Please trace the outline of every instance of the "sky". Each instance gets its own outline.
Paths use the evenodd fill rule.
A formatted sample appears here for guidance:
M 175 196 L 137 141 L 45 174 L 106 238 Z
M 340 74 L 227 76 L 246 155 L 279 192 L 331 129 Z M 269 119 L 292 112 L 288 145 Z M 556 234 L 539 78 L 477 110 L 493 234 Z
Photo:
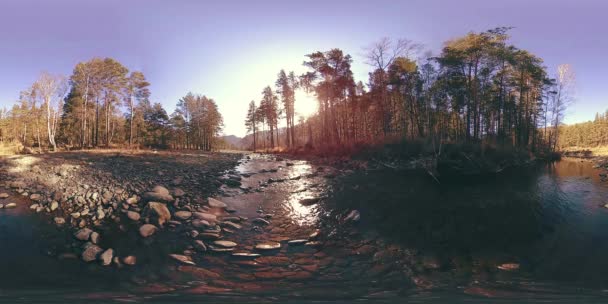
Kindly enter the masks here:
M 280 69 L 302 73 L 307 69 L 302 66 L 305 54 L 339 48 L 352 55 L 354 62 L 352 67 L 356 80 L 367 81 L 370 68 L 365 65 L 361 56 L 364 47 L 383 37 L 406 38 L 423 44 L 426 49 L 438 54 L 444 41 L 475 31 L 482 31 L 500 26 L 511 26 L 512 43 L 542 58 L 551 73 L 555 72 L 557 64 L 570 63 L 577 75 L 576 102 L 567 112 L 565 123 L 574 123 L 593 119 L 595 113 L 608 110 L 608 17 L 608 1 L 598 0 L 563 1 L 559 0 L 443 0 L 315 1 L 261 0 L 257 1 L 115 0 L 1 0 L 0 5 L 0 107 L 10 107 L 18 98 L 20 91 L 28 87 L 42 71 L 69 76 L 77 63 L 95 57 L 113 57 L 130 69 L 143 71 L 151 85 L 151 101 L 162 103 L 169 113 L 173 111 L 178 100 L 189 92 L 200 93 L 216 100 L 225 122 L 224 135 L 245 136 L 244 119 L 248 103 L 252 100 L 259 101 L 264 86 L 273 85 Z M 296 111 L 304 116 L 314 112 L 316 103 L 312 97 L 299 92 L 296 102 Z

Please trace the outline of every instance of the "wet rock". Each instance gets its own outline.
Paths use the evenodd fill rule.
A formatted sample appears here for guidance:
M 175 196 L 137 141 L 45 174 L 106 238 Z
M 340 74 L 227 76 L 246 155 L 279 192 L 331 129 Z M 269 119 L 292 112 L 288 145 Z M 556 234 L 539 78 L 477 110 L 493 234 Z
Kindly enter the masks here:
M 281 248 L 281 244 L 277 242 L 263 242 L 265 243 L 260 243 L 255 245 L 255 249 L 260 250 L 276 250 Z
M 217 221 L 217 216 L 209 213 L 203 212 L 193 212 L 193 214 L 194 218 L 207 221 L 207 222 L 212 223 L 218 222 Z
M 85 249 L 82 253 L 81 259 L 85 262 L 91 262 L 97 260 L 98 255 L 103 252 L 103 249 L 96 245 L 90 244 L 85 245 Z
M 287 257 L 283 256 L 265 256 L 257 258 L 256 257 L 255 261 L 261 264 L 273 266 L 287 266 L 291 264 L 291 260 Z
M 141 217 L 141 216 L 138 212 L 132 211 L 128 211 L 127 214 L 127 216 L 130 220 L 135 221 L 139 221 Z
M 100 237 L 99 233 L 95 232 L 92 232 L 90 235 L 90 239 L 93 244 L 98 244 L 99 242 Z
M 175 199 L 170 195 L 168 190 L 164 187 L 159 185 L 153 188 L 152 191 L 144 193 L 142 197 L 145 201 L 155 201 L 167 203 L 171 202 Z
M 0 204 L 0 209 L 3 209 L 4 208 L 4 204 Z
M 284 275 L 283 274 L 279 272 L 265 271 L 260 271 L 262 272 L 255 272 L 254 275 L 256 278 L 263 279 L 280 279 L 284 277 Z
M 294 281 L 306 280 L 311 279 L 313 276 L 313 274 L 309 272 L 305 271 L 299 271 L 295 273 L 287 276 L 285 277 L 289 280 L 296 280 Z
M 59 226 L 64 225 L 66 222 L 64 218 L 60 217 L 55 217 L 54 220 L 55 224 Z
M 195 240 L 193 244 L 193 247 L 198 251 L 203 252 L 207 251 L 207 248 L 203 241 L 199 240 Z
M 237 258 L 257 258 L 261 256 L 260 254 L 247 252 L 235 252 L 237 253 L 232 253 L 231 256 Z
M 209 207 L 216 208 L 224 209 L 228 207 L 225 203 L 213 198 L 209 198 L 208 201 L 208 203 Z
M 186 194 L 185 193 L 182 189 L 178 188 L 177 188 L 173 190 L 173 196 L 178 197 L 182 197 Z
M 520 265 L 516 263 L 504 263 L 506 264 L 502 264 L 496 267 L 499 269 L 505 271 L 514 271 L 519 269 L 520 267 Z
M 110 248 L 105 251 L 100 255 L 100 259 L 101 263 L 103 266 L 107 266 L 111 264 L 112 262 L 113 257 L 114 253 L 113 249 Z
M 188 211 L 178 211 L 174 213 L 174 217 L 180 220 L 186 220 L 192 217 L 192 212 Z
M 242 227 L 242 226 L 233 222 L 227 221 L 220 223 L 221 226 L 230 228 L 235 229 L 241 229 Z
M 225 217 L 221 219 L 225 222 L 231 222 L 238 223 L 244 220 L 243 219 L 243 218 L 235 216 L 228 216 L 230 217 Z
M 10 209 L 15 208 L 17 207 L 16 203 L 9 203 L 5 205 L 4 206 L 5 209 Z
M 81 214 L 80 212 L 74 212 L 70 214 L 71 217 L 75 219 L 76 219 L 80 218 Z
M 222 253 L 231 252 L 235 249 L 232 247 L 223 247 L 213 246 L 209 246 L 209 249 L 213 252 Z
M 152 235 L 156 232 L 157 228 L 157 227 L 151 224 L 144 224 L 139 228 L 139 232 L 142 237 L 146 238 Z
M 93 232 L 91 229 L 87 228 L 83 228 L 83 229 L 78 230 L 74 235 L 75 238 L 82 241 L 88 241 L 90 237 Z
M 178 266 L 177 269 L 178 271 L 192 275 L 194 278 L 202 280 L 212 279 L 216 279 L 222 277 L 217 273 L 203 268 L 191 266 Z
M 5 199 L 9 197 L 9 194 L 7 193 L 0 193 L 0 199 Z
M 270 222 L 262 218 L 254 218 L 252 221 L 252 223 L 260 225 L 270 225 Z
M 309 241 L 306 239 L 294 239 L 296 240 L 292 240 L 288 241 L 288 245 L 293 246 L 302 245 Z
M 310 206 L 316 204 L 320 201 L 320 198 L 307 198 L 300 200 L 299 203 L 305 206 Z
M 220 237 L 219 233 L 218 233 L 202 232 L 204 233 L 200 233 L 198 237 L 202 239 L 211 240 L 216 240 L 220 238 Z
M 356 252 L 358 255 L 362 255 L 367 256 L 371 255 L 375 252 L 375 248 L 373 246 L 369 245 L 364 245 L 358 248 L 357 248 Z
M 321 242 L 317 241 L 310 241 L 304 244 L 305 246 L 314 247 L 321 247 L 323 244 Z
M 17 189 L 21 189 L 26 188 L 26 186 L 25 182 L 21 181 L 14 181 L 9 184 L 10 188 Z
M 31 194 L 29 198 L 34 201 L 40 201 L 42 198 L 40 194 L 34 193 L 36 194 Z
M 54 210 L 58 209 L 59 205 L 60 204 L 56 201 L 52 201 L 50 206 L 50 210 L 52 211 L 56 211 Z
M 360 220 L 360 212 L 356 210 L 353 210 L 348 213 L 348 215 L 342 220 L 345 222 L 356 222 Z
M 228 248 L 232 248 L 237 246 L 237 243 L 231 241 L 221 240 L 217 240 L 212 243 L 215 245 L 221 247 Z
M 191 222 L 192 226 L 196 228 L 202 228 L 209 227 L 212 225 L 208 221 L 199 219 L 196 219 Z
M 126 203 L 130 205 L 134 205 L 138 203 L 138 198 L 137 196 L 133 196 L 131 197 L 126 200 Z
M 165 204 L 157 202 L 149 202 L 148 204 L 148 208 L 153 211 L 153 212 L 156 216 L 158 225 L 163 227 L 164 223 L 165 223 L 171 219 L 171 214 Z
M 131 265 L 131 266 L 136 264 L 137 260 L 137 258 L 135 256 L 131 255 L 128 256 L 123 258 L 122 262 L 126 265 Z
M 191 265 L 195 265 L 195 264 L 190 257 L 184 255 L 176 254 L 169 254 L 169 258 L 170 257 L 175 260 L 184 264 Z

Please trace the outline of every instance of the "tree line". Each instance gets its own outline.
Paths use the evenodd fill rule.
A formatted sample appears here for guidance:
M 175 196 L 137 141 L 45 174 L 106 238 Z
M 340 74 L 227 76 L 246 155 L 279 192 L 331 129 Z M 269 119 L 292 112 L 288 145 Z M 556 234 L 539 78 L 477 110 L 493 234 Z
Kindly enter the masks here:
M 310 71 L 298 76 L 282 71 L 278 74 L 275 91 L 270 86 L 264 89 L 258 106 L 254 100 L 249 104 L 245 125 L 253 137 L 253 148 L 260 147 L 258 136 L 262 134 L 263 148 L 276 146 L 277 120 L 285 118 L 285 146 L 292 147 L 305 145 L 319 147 L 335 146 L 339 147 L 361 143 L 369 144 L 403 140 L 425 140 L 437 147 L 444 143 L 485 143 L 511 146 L 532 151 L 556 149 L 561 125 L 566 107 L 573 101 L 574 87 L 574 72 L 568 64 L 560 65 L 554 75 L 550 75 L 541 58 L 509 43 L 508 28 L 503 27 L 477 33 L 473 32 L 445 42 L 438 56 L 425 51 L 420 44 L 404 39 L 394 40 L 385 37 L 365 48 L 363 59 L 371 68 L 367 82 L 355 81 L 351 68 L 353 58 L 339 49 L 320 51 L 305 55 L 304 65 Z M 306 118 L 300 117 L 296 125 L 294 117 L 294 91 L 300 89 L 315 95 L 318 102 L 318 114 Z M 277 102 L 280 98 L 282 107 Z
M 36 147 L 41 151 L 50 148 L 57 150 L 58 144 L 67 148 L 126 147 L 139 147 L 213 150 L 223 126 L 223 120 L 215 101 L 205 96 L 189 93 L 178 101 L 175 111 L 170 116 L 160 103 L 150 101 L 150 84 L 141 71 L 130 71 L 118 61 L 110 58 L 94 58 L 89 61 L 78 63 L 69 77 L 43 72 L 33 84 L 21 92 L 18 101 L 9 109 L 0 109 L 0 141 L 4 143 L 19 143 L 25 147 Z
M 581 147 L 585 148 L 590 147 L 608 146 L 608 110 L 604 113 L 596 113 L 595 120 L 571 125 L 566 125 L 560 126 L 560 131 L 559 146 L 563 148 L 572 147 Z

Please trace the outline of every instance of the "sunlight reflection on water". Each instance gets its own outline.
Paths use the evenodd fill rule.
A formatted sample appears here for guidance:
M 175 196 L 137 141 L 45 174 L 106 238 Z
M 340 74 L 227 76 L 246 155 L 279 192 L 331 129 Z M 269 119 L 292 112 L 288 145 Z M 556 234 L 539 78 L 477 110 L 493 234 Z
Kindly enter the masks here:
M 302 204 L 302 200 L 318 198 L 319 193 L 310 188 L 310 180 L 302 178 L 309 175 L 313 172 L 313 167 L 309 164 L 305 162 L 299 162 L 290 167 L 288 178 L 293 179 L 293 187 L 295 190 L 289 196 L 285 202 L 284 206 L 288 211 L 292 220 L 300 225 L 313 225 L 318 219 L 318 214 L 316 205 L 308 205 Z

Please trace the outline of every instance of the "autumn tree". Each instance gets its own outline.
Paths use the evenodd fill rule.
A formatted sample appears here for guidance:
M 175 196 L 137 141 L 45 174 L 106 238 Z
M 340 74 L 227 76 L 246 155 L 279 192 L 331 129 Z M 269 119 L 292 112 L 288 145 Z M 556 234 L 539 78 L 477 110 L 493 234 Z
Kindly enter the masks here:
M 257 108 L 254 100 L 252 100 L 249 104 L 249 106 L 247 114 L 245 121 L 245 125 L 248 133 L 251 132 L 253 137 L 253 151 L 256 151 L 257 126 L 258 122 L 257 115 L 258 117 Z

